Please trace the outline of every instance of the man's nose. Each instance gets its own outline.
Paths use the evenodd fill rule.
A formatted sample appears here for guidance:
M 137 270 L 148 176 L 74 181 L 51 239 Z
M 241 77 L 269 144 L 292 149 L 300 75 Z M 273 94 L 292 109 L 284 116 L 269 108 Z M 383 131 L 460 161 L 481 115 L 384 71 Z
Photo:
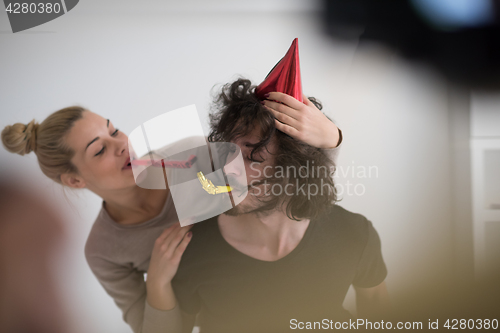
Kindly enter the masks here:
M 235 178 L 239 178 L 243 173 L 245 168 L 244 163 L 240 149 L 236 149 L 233 153 L 228 155 L 223 169 L 226 174 L 230 175 Z
M 226 174 L 237 178 L 239 176 L 242 174 L 241 168 L 242 166 L 238 164 L 242 164 L 237 162 L 240 160 L 239 159 L 235 158 L 227 160 L 231 162 L 229 162 L 225 164 L 223 169 Z

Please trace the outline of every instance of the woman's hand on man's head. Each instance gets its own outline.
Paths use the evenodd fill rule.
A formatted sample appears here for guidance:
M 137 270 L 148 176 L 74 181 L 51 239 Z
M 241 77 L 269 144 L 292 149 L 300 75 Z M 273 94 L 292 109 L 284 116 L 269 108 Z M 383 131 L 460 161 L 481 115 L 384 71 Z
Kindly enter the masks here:
M 331 121 L 303 94 L 303 103 L 289 95 L 278 92 L 272 92 L 268 94 L 267 100 L 262 101 L 263 105 L 272 112 L 276 119 L 275 122 L 277 129 L 311 146 L 325 149 L 338 147 L 340 136 L 337 126 Z

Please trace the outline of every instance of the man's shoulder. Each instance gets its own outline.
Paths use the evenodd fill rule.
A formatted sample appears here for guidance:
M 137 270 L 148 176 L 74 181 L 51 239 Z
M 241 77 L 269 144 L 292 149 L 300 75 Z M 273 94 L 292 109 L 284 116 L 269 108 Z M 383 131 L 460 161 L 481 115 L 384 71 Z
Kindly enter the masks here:
M 191 229 L 192 234 L 192 238 L 183 254 L 175 279 L 180 281 L 188 279 L 193 273 L 193 271 L 200 269 L 200 267 L 217 260 L 226 254 L 221 239 L 217 234 L 218 231 L 217 216 L 200 222 L 195 223 Z
M 351 223 L 362 224 L 368 222 L 367 218 L 363 215 L 349 210 L 337 204 L 331 204 L 325 211 L 322 215 L 323 218 L 332 219 Z
M 194 224 L 191 230 L 193 233 L 193 237 L 190 243 L 194 243 L 203 246 L 208 241 L 213 241 L 217 231 L 219 230 L 217 220 L 218 216 L 216 216 L 203 221 Z
M 359 237 L 363 238 L 368 237 L 369 229 L 373 228 L 372 224 L 364 215 L 348 210 L 343 207 L 333 203 L 322 215 L 319 219 L 323 228 L 333 230 L 337 233 L 341 232 L 349 234 L 357 238 Z

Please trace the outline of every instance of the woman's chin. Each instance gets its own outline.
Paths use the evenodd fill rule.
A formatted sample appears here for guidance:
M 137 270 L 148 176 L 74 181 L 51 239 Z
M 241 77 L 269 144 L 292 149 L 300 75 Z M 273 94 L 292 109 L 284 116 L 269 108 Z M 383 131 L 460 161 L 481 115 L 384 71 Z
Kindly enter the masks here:
M 126 183 L 131 185 L 135 185 L 136 184 L 134 176 L 134 174 L 131 167 L 126 167 L 121 169 L 121 173 L 123 178 L 126 179 Z

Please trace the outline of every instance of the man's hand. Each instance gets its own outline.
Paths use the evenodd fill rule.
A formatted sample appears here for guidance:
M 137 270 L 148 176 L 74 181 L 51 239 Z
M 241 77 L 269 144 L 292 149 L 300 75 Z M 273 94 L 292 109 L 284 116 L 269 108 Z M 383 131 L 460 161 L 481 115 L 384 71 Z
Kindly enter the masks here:
M 302 103 L 291 96 L 278 92 L 270 92 L 268 98 L 261 103 L 275 115 L 276 128 L 294 138 L 310 145 L 314 147 L 327 149 L 338 146 L 340 137 L 338 127 L 331 121 L 303 94 L 304 103 Z

